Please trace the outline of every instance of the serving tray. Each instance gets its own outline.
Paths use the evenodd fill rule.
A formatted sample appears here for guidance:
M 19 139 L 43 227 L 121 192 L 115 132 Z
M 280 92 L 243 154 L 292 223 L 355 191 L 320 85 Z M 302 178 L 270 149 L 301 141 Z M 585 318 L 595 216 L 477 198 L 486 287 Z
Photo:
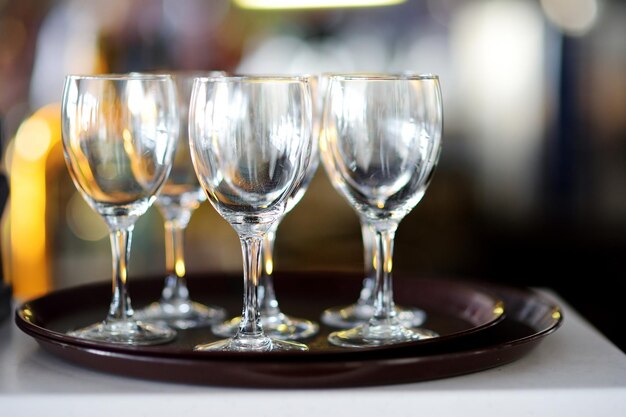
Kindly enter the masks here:
M 398 276 L 393 279 L 398 304 L 416 305 L 426 310 L 429 318 L 424 326 L 441 333 L 441 337 L 412 343 L 367 349 L 346 349 L 330 346 L 325 338 L 333 329 L 321 325 L 319 336 L 306 341 L 310 348 L 308 352 L 237 353 L 207 352 L 193 352 L 193 346 L 216 339 L 207 328 L 181 331 L 174 342 L 167 345 L 144 347 L 129 347 L 82 340 L 67 336 L 63 332 L 103 319 L 110 296 L 110 283 L 93 284 L 55 292 L 23 304 L 16 312 L 16 323 L 24 331 L 35 338 L 45 350 L 74 363 L 106 372 L 151 379 L 211 385 L 258 387 L 335 387 L 400 383 L 447 377 L 482 370 L 510 362 L 522 356 L 560 325 L 562 318 L 558 306 L 528 290 L 442 279 L 419 279 Z M 329 306 L 352 302 L 362 282 L 360 275 L 331 272 L 313 273 L 284 273 L 276 275 L 276 290 L 284 312 L 316 320 L 323 309 Z M 195 300 L 223 305 L 234 315 L 240 310 L 241 277 L 225 274 L 189 276 L 190 291 Z M 129 287 L 135 307 L 148 303 L 158 297 L 163 280 L 154 278 L 136 281 Z M 507 314 L 503 315 L 501 299 L 504 303 Z

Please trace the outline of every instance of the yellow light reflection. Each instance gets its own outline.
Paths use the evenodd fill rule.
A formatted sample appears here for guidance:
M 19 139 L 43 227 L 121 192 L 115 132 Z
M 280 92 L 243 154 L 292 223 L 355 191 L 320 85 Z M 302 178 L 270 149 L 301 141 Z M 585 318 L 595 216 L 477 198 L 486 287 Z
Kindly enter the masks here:
M 123 284 L 126 284 L 127 278 L 127 268 L 121 268 L 119 272 L 119 275 L 121 280 Z
M 125 142 L 125 148 L 127 148 L 126 142 L 130 142 L 132 143 L 132 135 L 131 133 L 127 128 L 123 129 L 122 135 Z
M 11 259 L 8 272 L 17 298 L 28 298 L 43 294 L 50 289 L 50 275 L 46 245 L 46 163 L 51 149 L 61 140 L 60 105 L 52 104 L 40 109 L 22 123 L 14 139 L 14 149 L 10 175 L 11 193 L 9 219 L 9 236 L 11 248 Z
M 265 270 L 267 274 L 268 275 L 272 275 L 273 269 L 273 263 L 272 259 L 268 259 L 265 263 Z
M 557 309 L 556 308 L 553 312 L 551 317 L 556 320 L 559 320 L 561 318 L 561 314 L 559 310 Z
M 33 319 L 34 315 L 32 311 L 29 307 L 25 307 L 22 311 L 22 315 L 26 321 L 31 322 L 32 322 L 32 317 Z
M 178 277 L 182 277 L 184 276 L 186 272 L 184 262 L 182 259 L 178 259 L 175 264 L 175 270 L 176 274 Z
M 497 303 L 496 307 L 494 307 L 493 313 L 498 316 L 504 314 L 504 307 L 502 303 L 500 302 L 498 303 Z
M 392 268 L 393 262 L 391 258 L 387 260 L 385 267 L 386 267 L 386 271 L 387 273 L 391 273 L 392 272 Z
M 306 9 L 329 8 L 375 7 L 388 6 L 404 3 L 407 0 L 233 0 L 233 3 L 240 8 L 260 10 L 287 9 Z

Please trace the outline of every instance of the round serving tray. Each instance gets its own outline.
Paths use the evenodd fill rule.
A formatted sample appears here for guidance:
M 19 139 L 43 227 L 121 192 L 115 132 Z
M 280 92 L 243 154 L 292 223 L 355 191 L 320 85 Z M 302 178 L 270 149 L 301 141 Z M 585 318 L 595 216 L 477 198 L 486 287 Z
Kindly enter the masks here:
M 482 370 L 510 362 L 522 356 L 561 324 L 559 307 L 528 290 L 449 280 L 394 277 L 394 287 L 398 304 L 419 306 L 427 311 L 428 319 L 424 326 L 440 333 L 442 337 L 406 344 L 368 349 L 343 349 L 329 345 L 325 338 L 332 329 L 322 325 L 318 336 L 306 342 L 311 350 L 307 352 L 244 353 L 194 352 L 192 346 L 218 339 L 207 329 L 182 330 L 174 342 L 166 345 L 145 347 L 130 347 L 87 341 L 67 336 L 64 332 L 103 319 L 110 296 L 110 283 L 98 283 L 55 292 L 23 304 L 16 312 L 16 323 L 24 331 L 35 338 L 44 349 L 73 363 L 107 372 L 150 379 L 202 384 L 255 387 L 327 387 L 373 385 L 408 382 L 439 378 Z M 321 273 L 277 273 L 276 287 L 283 312 L 316 320 L 324 307 L 351 302 L 358 292 L 361 282 L 359 274 Z M 189 276 L 191 294 L 195 300 L 221 305 L 234 314 L 240 310 L 241 278 L 231 274 Z M 163 280 L 153 279 L 136 280 L 129 288 L 135 306 L 146 304 L 158 297 Z M 503 300 L 507 314 L 502 315 Z

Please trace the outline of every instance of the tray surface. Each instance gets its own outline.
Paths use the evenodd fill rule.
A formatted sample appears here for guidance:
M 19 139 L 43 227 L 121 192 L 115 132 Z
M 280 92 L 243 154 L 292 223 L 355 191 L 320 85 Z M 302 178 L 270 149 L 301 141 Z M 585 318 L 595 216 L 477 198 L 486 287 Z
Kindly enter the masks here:
M 439 378 L 482 370 L 510 362 L 522 356 L 561 324 L 559 307 L 527 290 L 450 280 L 420 279 L 399 276 L 394 278 L 394 290 L 398 304 L 418 306 L 426 310 L 428 319 L 424 326 L 440 333 L 442 337 L 394 346 L 368 349 L 347 349 L 330 346 L 325 338 L 332 329 L 322 324 L 318 337 L 304 341 L 310 348 L 309 352 L 244 353 L 192 352 L 193 345 L 219 339 L 206 328 L 181 331 L 174 342 L 166 345 L 145 347 L 129 347 L 82 340 L 67 336 L 64 332 L 102 319 L 106 312 L 110 296 L 110 283 L 99 283 L 58 291 L 23 304 L 16 312 L 16 322 L 21 329 L 36 339 L 44 349 L 73 363 L 107 372 L 151 379 L 203 384 L 262 387 L 319 387 L 373 385 L 408 382 Z M 351 302 L 358 292 L 362 280 L 358 275 L 332 272 L 321 273 L 285 273 L 276 275 L 276 288 L 282 310 L 286 313 L 319 321 L 319 315 L 324 308 Z M 194 300 L 224 306 L 233 316 L 241 310 L 241 281 L 236 275 L 213 274 L 189 277 L 190 292 Z M 140 307 L 157 298 L 162 285 L 162 279 L 137 280 L 129 286 L 134 307 Z M 500 300 L 504 301 L 506 314 L 501 316 L 502 306 Z

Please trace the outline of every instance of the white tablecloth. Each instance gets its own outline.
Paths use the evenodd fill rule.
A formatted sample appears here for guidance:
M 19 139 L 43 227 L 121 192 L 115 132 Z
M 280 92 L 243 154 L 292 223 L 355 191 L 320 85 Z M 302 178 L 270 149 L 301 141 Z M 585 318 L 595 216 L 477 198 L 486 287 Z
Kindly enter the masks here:
M 518 416 L 590 416 L 597 417 L 626 416 L 626 356 L 563 301 L 551 294 L 563 306 L 565 320 L 562 328 L 547 338 L 530 354 L 511 364 L 483 372 L 435 381 L 389 386 L 347 389 L 307 390 L 261 390 L 211 387 L 155 382 L 99 373 L 67 363 L 43 351 L 34 340 L 20 331 L 10 319 L 0 324 L 0 417 L 35 416 L 91 417 L 146 416 L 190 417 L 195 416 L 240 416 L 247 413 L 256 417 L 271 416 L 357 416 L 361 417 L 442 416 L 466 417 L 479 416 L 513 417 Z

